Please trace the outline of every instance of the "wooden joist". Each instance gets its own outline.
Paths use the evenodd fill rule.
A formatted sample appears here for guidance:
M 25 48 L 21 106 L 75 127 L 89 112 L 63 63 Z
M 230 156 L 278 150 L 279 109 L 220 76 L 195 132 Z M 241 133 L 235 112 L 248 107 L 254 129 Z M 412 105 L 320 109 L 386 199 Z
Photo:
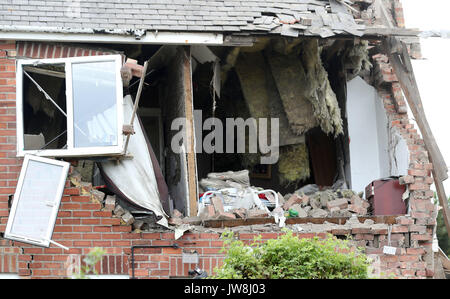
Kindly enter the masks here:
M 381 37 L 399 37 L 403 38 L 410 37 L 418 37 L 421 32 L 420 30 L 416 29 L 397 28 L 397 27 L 392 28 L 386 27 L 366 27 L 364 31 L 363 39 L 364 38 L 368 38 L 368 39 L 372 38 L 370 37 L 379 39 Z
M 426 148 L 428 152 L 430 161 L 433 165 L 433 176 L 440 204 L 443 209 L 444 220 L 447 230 L 448 235 L 450 236 L 450 213 L 443 183 L 448 177 L 448 169 L 434 137 L 425 115 L 418 86 L 415 78 L 411 61 L 406 45 L 395 37 L 388 37 L 383 41 L 386 55 L 388 55 L 390 63 L 398 79 L 411 110 L 422 135 Z

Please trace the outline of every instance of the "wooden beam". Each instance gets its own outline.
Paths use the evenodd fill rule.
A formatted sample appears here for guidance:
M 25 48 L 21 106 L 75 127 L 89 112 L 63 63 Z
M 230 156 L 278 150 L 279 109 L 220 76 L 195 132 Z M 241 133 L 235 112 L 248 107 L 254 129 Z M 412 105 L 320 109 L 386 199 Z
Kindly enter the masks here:
M 383 27 L 366 27 L 364 31 L 364 33 L 363 38 L 370 37 L 370 36 L 375 37 L 418 37 L 421 32 L 420 30 L 416 29 L 395 28 Z
M 192 60 L 191 55 L 191 50 L 189 46 L 183 48 L 184 57 L 183 58 L 183 73 L 185 93 L 185 105 L 186 127 L 186 135 L 187 141 L 186 148 L 187 152 L 186 152 L 188 188 L 189 212 L 189 216 L 196 216 L 198 208 L 197 181 L 197 172 L 196 159 L 195 142 L 194 119 L 194 114 L 192 82 L 192 69 L 191 64 Z
M 406 45 L 394 37 L 389 37 L 383 40 L 385 50 L 390 62 L 402 88 L 410 108 L 422 135 L 426 148 L 429 154 L 430 161 L 433 165 L 433 176 L 440 204 L 443 209 L 443 214 L 448 234 L 450 237 L 450 215 L 447 198 L 445 192 L 442 182 L 448 178 L 448 169 L 434 137 L 425 115 L 418 86 L 415 78 L 411 61 Z
M 133 110 L 129 126 L 133 127 L 134 122 L 139 104 L 140 99 L 143 88 L 143 85 L 145 80 L 146 72 L 148 66 L 148 62 L 147 60 L 144 64 L 143 70 L 141 73 L 141 77 L 139 86 L 135 101 L 133 108 Z M 126 155 L 130 137 L 132 135 L 128 134 L 126 137 L 126 139 L 124 147 L 123 154 Z
M 437 175 L 442 180 L 446 180 L 448 177 L 448 170 L 444 159 L 438 147 L 430 127 L 426 118 L 421 99 L 419 89 L 416 82 L 410 58 L 405 44 L 401 42 L 396 38 L 391 37 L 384 40 L 385 49 L 390 62 L 402 88 L 411 110 L 424 139 L 425 145 L 433 161 L 437 165 L 433 165 Z

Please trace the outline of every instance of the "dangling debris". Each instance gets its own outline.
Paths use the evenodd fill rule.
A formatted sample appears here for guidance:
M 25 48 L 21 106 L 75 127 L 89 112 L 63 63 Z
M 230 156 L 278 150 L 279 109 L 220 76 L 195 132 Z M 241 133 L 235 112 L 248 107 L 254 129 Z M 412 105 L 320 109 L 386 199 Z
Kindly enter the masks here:
M 304 87 L 304 93 L 312 105 L 313 107 L 314 115 L 322 130 L 323 131 L 328 134 L 333 134 L 336 136 L 343 133 L 343 123 L 339 106 L 336 95 L 332 89 L 328 78 L 328 74 L 322 64 L 320 56 L 320 51 L 317 39 L 312 39 L 305 42 L 300 56 L 304 69 L 306 77 L 304 82 L 300 82 Z
M 319 124 L 324 133 L 337 135 L 343 133 L 342 122 L 341 115 L 336 96 L 332 89 L 328 78 L 328 74 L 322 64 L 320 56 L 320 51 L 317 38 L 304 41 L 294 49 L 290 49 L 288 54 L 280 54 L 279 44 L 275 44 L 275 50 L 268 54 L 269 58 L 268 60 L 290 124 L 292 129 L 296 134 L 300 135 Z
M 256 119 L 261 118 L 269 119 L 274 118 L 279 120 L 279 145 L 282 146 L 304 142 L 304 137 L 294 134 L 289 125 L 286 113 L 281 102 L 280 96 L 275 83 L 270 69 L 262 52 L 241 52 L 235 67 L 236 71 L 239 78 L 244 97 L 251 117 Z M 271 137 L 271 122 L 268 120 L 267 135 L 269 141 Z
M 347 80 L 349 81 L 355 77 L 363 71 L 369 71 L 373 66 L 370 61 L 368 47 L 368 41 L 364 40 L 360 40 L 344 54 L 344 61 L 345 67 L 348 72 L 348 76 Z
M 285 111 L 291 128 L 294 133 L 298 135 L 302 135 L 308 130 L 317 126 L 317 122 L 314 117 L 313 108 L 305 93 L 305 85 L 307 78 L 301 62 L 295 54 L 287 55 L 280 54 L 273 51 L 268 54 L 268 61 Z

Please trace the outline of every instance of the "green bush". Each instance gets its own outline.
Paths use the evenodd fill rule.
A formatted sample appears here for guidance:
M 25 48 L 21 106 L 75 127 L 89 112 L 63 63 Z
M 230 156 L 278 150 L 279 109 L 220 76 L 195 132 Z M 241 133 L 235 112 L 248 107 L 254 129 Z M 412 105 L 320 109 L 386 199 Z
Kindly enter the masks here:
M 76 279 L 89 279 L 89 274 L 91 274 L 98 275 L 98 274 L 95 268 L 96 264 L 101 260 L 103 256 L 106 253 L 102 248 L 96 247 L 94 249 L 89 252 L 83 261 L 84 261 L 84 265 L 81 265 L 80 270 L 79 268 L 79 273 L 75 274 L 73 278 Z
M 223 234 L 224 244 L 222 251 L 226 253 L 223 265 L 215 269 L 216 275 L 210 277 L 216 279 L 342 279 L 363 279 L 368 278 L 369 261 L 358 249 L 352 251 L 347 241 L 340 240 L 330 235 L 324 239 L 316 237 L 309 239 L 300 239 L 293 235 L 292 231 L 286 230 L 284 234 L 275 239 L 262 242 L 260 236 L 254 240 L 252 244 L 246 246 L 241 240 L 235 240 L 232 232 L 227 231 Z

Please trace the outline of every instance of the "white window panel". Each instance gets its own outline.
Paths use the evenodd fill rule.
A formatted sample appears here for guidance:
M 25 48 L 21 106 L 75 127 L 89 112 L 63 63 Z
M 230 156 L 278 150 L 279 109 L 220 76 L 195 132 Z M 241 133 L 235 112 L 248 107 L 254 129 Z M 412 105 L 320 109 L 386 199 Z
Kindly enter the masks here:
M 9 217 L 4 236 L 7 239 L 15 240 L 40 246 L 47 247 L 50 245 L 53 231 L 70 164 L 68 162 L 58 161 L 41 157 L 26 155 L 24 160 Z
M 109 155 L 118 155 L 123 152 L 124 140 L 122 133 L 123 121 L 123 95 L 120 71 L 122 64 L 122 59 L 120 55 L 106 55 L 102 56 L 81 57 L 57 59 L 19 60 L 17 64 L 17 152 L 19 157 L 29 154 L 51 157 L 61 157 L 70 156 L 75 157 Z M 65 64 L 66 101 L 67 139 L 67 148 L 61 149 L 25 150 L 24 131 L 24 120 L 23 67 L 28 66 L 38 66 L 45 64 Z

